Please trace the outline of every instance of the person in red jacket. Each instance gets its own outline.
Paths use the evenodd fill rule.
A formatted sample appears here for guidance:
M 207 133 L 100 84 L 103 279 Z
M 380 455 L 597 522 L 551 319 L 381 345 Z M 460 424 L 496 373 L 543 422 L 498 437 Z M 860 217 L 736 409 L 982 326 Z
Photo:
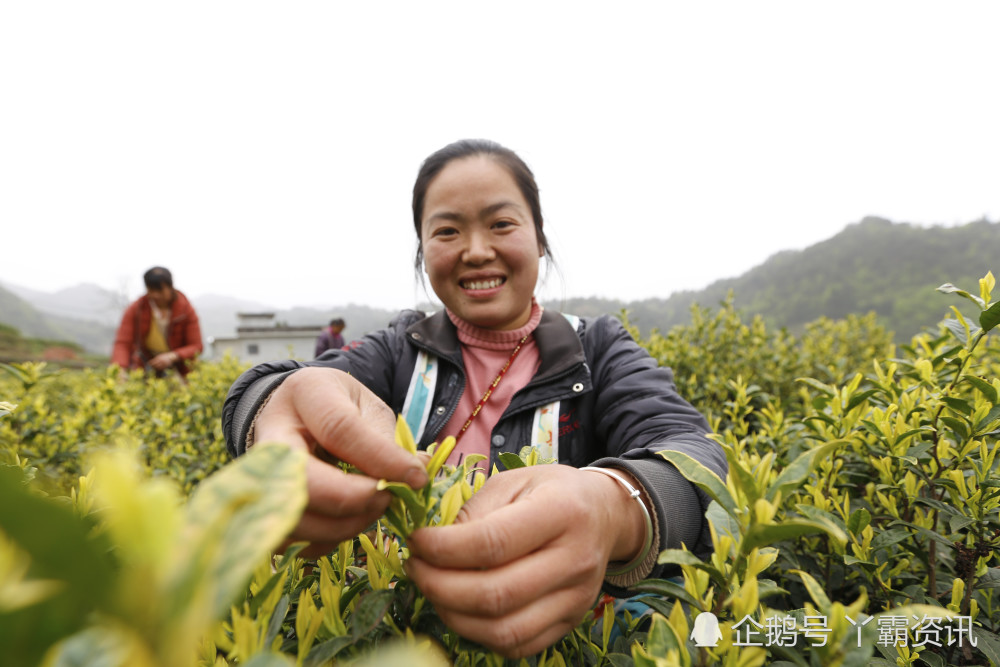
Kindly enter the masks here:
M 198 315 L 184 294 L 174 288 L 170 271 L 163 267 L 153 267 L 143 275 L 147 293 L 135 301 L 126 309 L 117 332 L 110 362 L 122 369 L 123 374 L 129 370 L 142 368 L 162 378 L 173 367 L 183 378 L 190 370 L 190 361 L 203 351 L 203 347 Z

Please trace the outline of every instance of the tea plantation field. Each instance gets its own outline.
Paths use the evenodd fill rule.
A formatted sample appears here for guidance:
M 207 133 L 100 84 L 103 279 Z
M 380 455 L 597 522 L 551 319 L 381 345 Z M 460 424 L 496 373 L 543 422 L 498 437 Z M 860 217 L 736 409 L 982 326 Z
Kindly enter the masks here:
M 723 481 L 681 454 L 665 455 L 710 496 L 715 555 L 706 563 L 681 550 L 661 552 L 660 561 L 674 564 L 676 577 L 641 584 L 651 615 L 613 614 L 611 604 L 598 604 L 574 631 L 546 652 L 526 660 L 506 660 L 449 632 L 402 571 L 405 527 L 443 522 L 483 483 L 445 465 L 427 489 L 399 490 L 389 519 L 319 560 L 300 559 L 298 547 L 274 553 L 305 505 L 303 455 L 278 444 L 256 448 L 237 462 L 230 462 L 221 436 L 220 411 L 228 387 L 245 367 L 233 359 L 198 365 L 188 384 L 133 375 L 122 383 L 114 370 L 55 370 L 43 364 L 0 365 L 0 654 L 3 665 L 109 665 L 190 667 L 324 665 L 523 665 L 689 666 L 1000 665 L 1000 443 L 1000 343 L 991 332 L 1000 320 L 991 273 L 974 289 L 942 288 L 951 298 L 975 303 L 980 317 L 932 323 L 907 345 L 896 345 L 872 315 L 815 321 L 800 338 L 772 329 L 724 304 L 715 309 L 695 308 L 691 325 L 649 335 L 640 341 L 660 363 L 673 367 L 679 390 L 705 413 L 730 462 L 730 475 Z M 527 452 L 507 465 L 544 464 Z

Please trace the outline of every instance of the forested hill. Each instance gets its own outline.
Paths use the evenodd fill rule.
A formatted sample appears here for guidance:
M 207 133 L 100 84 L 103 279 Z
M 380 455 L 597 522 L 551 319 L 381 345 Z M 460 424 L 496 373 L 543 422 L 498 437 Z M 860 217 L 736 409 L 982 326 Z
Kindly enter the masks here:
M 978 294 L 978 280 L 989 271 L 1000 277 L 1000 224 L 984 220 L 953 227 L 922 227 L 875 218 L 866 218 L 829 239 L 799 251 L 782 251 L 739 277 L 717 281 L 703 290 L 678 292 L 668 298 L 621 302 L 599 299 L 566 299 L 563 310 L 581 315 L 627 309 L 630 318 L 645 335 L 654 327 L 663 330 L 690 320 L 690 306 L 695 303 L 714 308 L 732 291 L 736 308 L 747 314 L 760 314 L 771 324 L 799 332 L 804 324 L 823 316 L 837 318 L 853 313 L 877 312 L 880 320 L 902 342 L 946 316 L 950 305 L 958 305 L 966 315 L 971 313 L 962 300 L 936 292 L 936 288 L 947 281 Z

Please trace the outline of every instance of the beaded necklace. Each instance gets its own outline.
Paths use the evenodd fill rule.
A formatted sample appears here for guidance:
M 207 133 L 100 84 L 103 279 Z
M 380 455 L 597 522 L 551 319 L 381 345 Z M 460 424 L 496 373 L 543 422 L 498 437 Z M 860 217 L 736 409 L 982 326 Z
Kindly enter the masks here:
M 456 436 L 456 443 L 460 440 L 489 399 L 492 394 L 521 350 L 526 341 L 531 334 L 529 333 L 522 337 L 515 347 L 511 355 L 501 369 L 496 377 L 486 390 L 484 394 Z

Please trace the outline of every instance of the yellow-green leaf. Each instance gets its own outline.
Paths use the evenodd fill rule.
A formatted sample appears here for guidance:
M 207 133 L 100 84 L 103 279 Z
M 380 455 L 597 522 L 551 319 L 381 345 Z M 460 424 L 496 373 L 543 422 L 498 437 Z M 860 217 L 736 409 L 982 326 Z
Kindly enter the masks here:
M 401 414 L 397 416 L 395 431 L 395 437 L 396 443 L 412 454 L 416 454 L 417 448 L 411 430 Z
M 439 524 L 443 526 L 452 524 L 457 516 L 463 504 L 462 494 L 460 486 L 456 484 L 449 488 L 442 497 Z
M 452 452 L 457 442 L 453 436 L 447 436 L 435 449 L 434 453 L 426 467 L 428 478 L 433 479 Z

